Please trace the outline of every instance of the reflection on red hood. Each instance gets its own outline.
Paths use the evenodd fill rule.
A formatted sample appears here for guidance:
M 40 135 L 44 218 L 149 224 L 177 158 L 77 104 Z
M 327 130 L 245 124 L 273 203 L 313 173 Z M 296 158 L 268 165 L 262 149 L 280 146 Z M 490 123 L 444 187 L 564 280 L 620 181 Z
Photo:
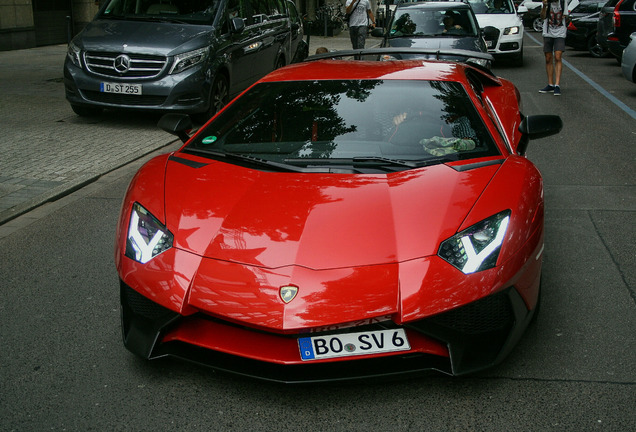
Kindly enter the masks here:
M 205 160 L 207 164 L 197 168 L 175 161 L 168 161 L 165 180 L 166 223 L 175 236 L 175 246 L 209 258 L 267 268 L 295 265 L 317 270 L 392 263 L 435 254 L 441 241 L 453 235 L 497 169 L 498 165 L 459 172 L 449 166 L 441 165 L 389 174 L 273 173 L 258 171 L 214 161 Z

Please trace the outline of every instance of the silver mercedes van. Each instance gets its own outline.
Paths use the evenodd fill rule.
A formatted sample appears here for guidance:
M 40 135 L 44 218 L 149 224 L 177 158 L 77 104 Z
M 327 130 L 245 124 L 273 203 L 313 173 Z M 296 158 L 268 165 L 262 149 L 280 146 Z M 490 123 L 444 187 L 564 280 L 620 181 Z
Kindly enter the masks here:
M 70 42 L 64 66 L 64 80 L 66 97 L 75 113 L 81 116 L 95 115 L 104 109 L 126 109 L 194 114 L 201 122 L 212 116 L 233 97 L 263 76 L 275 69 L 290 63 L 303 60 L 308 55 L 308 47 L 303 38 L 302 23 L 294 3 L 289 0 L 108 0 L 100 9 L 95 18 Z

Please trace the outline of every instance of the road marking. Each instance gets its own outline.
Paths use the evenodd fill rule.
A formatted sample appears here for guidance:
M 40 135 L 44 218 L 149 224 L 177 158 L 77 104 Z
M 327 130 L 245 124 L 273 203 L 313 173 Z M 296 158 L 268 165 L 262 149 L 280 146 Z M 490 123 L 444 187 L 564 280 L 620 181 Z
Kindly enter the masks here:
M 562 61 L 564 65 L 570 69 L 600 93 L 625 112 L 634 119 L 636 119 L 636 111 L 631 108 L 621 101 L 619 100 L 610 93 L 587 76 L 586 75 L 564 59 Z M 525 34 L 536 43 L 541 46 L 544 44 L 542 43 L 531 35 L 527 33 Z

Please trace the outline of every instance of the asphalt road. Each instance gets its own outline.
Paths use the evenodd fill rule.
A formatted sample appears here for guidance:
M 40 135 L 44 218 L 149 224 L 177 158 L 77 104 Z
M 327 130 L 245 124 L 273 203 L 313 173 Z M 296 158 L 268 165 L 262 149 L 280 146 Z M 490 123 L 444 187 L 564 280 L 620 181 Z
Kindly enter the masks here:
M 211 430 L 234 431 L 256 430 L 349 431 L 391 430 L 464 431 L 636 431 L 636 267 L 635 263 L 636 185 L 634 170 L 636 120 L 628 111 L 636 109 L 636 85 L 623 80 L 614 59 L 592 59 L 579 52 L 567 51 L 563 80 L 563 96 L 542 95 L 536 91 L 546 84 L 541 49 L 528 38 L 523 69 L 497 63 L 495 72 L 516 82 L 522 94 L 525 114 L 560 114 L 566 123 L 560 136 L 531 142 L 528 154 L 544 174 L 546 199 L 546 238 L 543 281 L 544 293 L 541 314 L 506 361 L 488 372 L 459 380 L 439 375 L 406 381 L 306 386 L 282 386 L 239 378 L 178 361 L 143 362 L 125 350 L 121 342 L 117 277 L 113 262 L 113 236 L 122 196 L 141 160 L 117 170 L 74 193 L 17 218 L 24 225 L 0 241 L 0 430 L 128 430 Z M 604 96 L 593 84 L 608 92 Z

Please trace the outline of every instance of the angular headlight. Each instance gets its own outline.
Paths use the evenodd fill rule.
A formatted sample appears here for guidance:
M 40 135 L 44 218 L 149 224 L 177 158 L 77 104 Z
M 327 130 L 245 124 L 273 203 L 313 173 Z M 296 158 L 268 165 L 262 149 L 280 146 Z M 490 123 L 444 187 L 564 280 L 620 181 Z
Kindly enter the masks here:
M 485 270 L 495 266 L 510 218 L 510 210 L 506 210 L 482 221 L 461 232 L 441 243 L 438 253 L 440 257 L 466 274 Z
M 467 63 L 474 63 L 486 68 L 490 68 L 490 61 L 485 59 L 480 59 L 471 57 L 466 60 Z
M 513 26 L 515 27 L 509 27 L 504 29 L 504 35 L 512 35 L 519 34 L 520 30 L 521 29 L 517 26 Z
M 182 72 L 198 64 L 203 62 L 207 58 L 209 49 L 207 48 L 200 49 L 181 54 L 175 56 L 173 65 L 169 73 L 174 74 Z
M 173 235 L 151 214 L 143 207 L 136 202 L 132 209 L 126 243 L 126 248 L 125 255 L 130 258 L 143 264 L 146 263 L 159 254 L 171 248 L 173 243 Z
M 81 68 L 81 64 L 80 55 L 81 51 L 79 47 L 72 42 L 71 42 L 68 47 L 67 51 L 67 55 L 70 61 L 76 66 Z

